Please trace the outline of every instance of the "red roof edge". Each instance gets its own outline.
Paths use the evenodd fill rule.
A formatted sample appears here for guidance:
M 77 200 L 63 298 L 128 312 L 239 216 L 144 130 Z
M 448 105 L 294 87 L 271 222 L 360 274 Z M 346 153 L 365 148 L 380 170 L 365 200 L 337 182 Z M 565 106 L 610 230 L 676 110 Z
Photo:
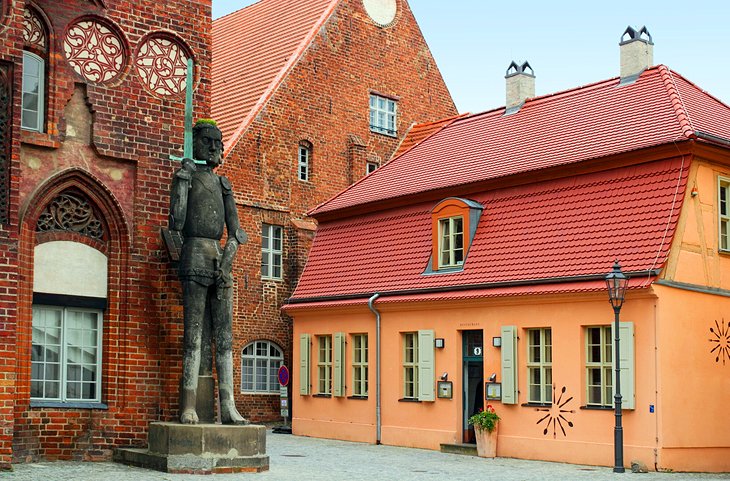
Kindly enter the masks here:
M 267 89 L 238 127 L 228 141 L 224 144 L 224 160 L 230 153 L 251 122 L 263 108 L 292 68 L 299 60 L 316 35 L 320 28 L 330 16 L 339 2 L 339 0 L 331 0 L 331 2 L 309 32 L 300 43 L 285 65 L 272 81 Z
M 660 75 L 666 89 L 678 120 L 681 129 L 684 136 L 689 139 L 696 139 L 696 135 L 692 125 L 690 116 L 687 112 L 675 82 L 672 71 L 666 65 L 659 65 L 658 68 Z

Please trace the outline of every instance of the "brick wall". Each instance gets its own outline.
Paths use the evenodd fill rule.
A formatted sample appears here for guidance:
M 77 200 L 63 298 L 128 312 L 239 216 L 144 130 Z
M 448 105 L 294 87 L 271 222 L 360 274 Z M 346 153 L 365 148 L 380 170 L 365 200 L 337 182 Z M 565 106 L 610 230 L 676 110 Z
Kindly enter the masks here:
M 429 121 L 456 114 L 456 109 L 407 3 L 400 1 L 396 21 L 388 28 L 378 27 L 368 18 L 359 0 L 343 0 L 262 111 L 228 154 L 222 173 L 230 177 L 236 193 L 242 225 L 249 235 L 249 243 L 240 249 L 235 269 L 237 284 L 237 306 L 234 325 L 236 381 L 240 387 L 240 352 L 246 344 L 259 338 L 273 341 L 285 350 L 285 362 L 291 367 L 291 319 L 280 313 L 281 304 L 289 297 L 302 270 L 314 235 L 314 223 L 305 213 L 366 174 L 366 161 L 386 162 L 412 123 Z M 285 229 L 283 281 L 261 281 L 261 223 L 282 225 Z M 371 90 L 398 100 L 397 138 L 371 132 L 369 128 L 369 97 Z M 240 412 L 255 420 L 279 420 L 278 395 L 239 395 L 238 400 Z M 312 144 L 310 180 L 302 183 L 297 176 L 297 148 L 302 139 Z
M 133 64 L 144 43 L 154 35 L 181 44 L 195 60 L 195 117 L 209 116 L 210 0 L 107 0 L 103 2 L 80 0 L 37 0 L 32 4 L 48 34 L 47 67 L 46 123 L 44 133 L 20 131 L 20 98 L 23 39 L 23 1 L 13 2 L 0 31 L 0 66 L 7 66 L 13 78 L 12 135 L 8 167 L 10 172 L 9 221 L 0 228 L 0 467 L 7 467 L 10 460 L 107 458 L 114 446 L 145 443 L 148 422 L 173 419 L 177 411 L 177 381 L 180 371 L 182 327 L 179 284 L 160 239 L 159 228 L 167 223 L 170 179 L 175 166 L 169 154 L 181 155 L 185 95 L 163 95 L 147 90 Z M 98 249 L 107 254 L 109 271 L 108 306 L 104 313 L 102 397 L 107 409 L 38 408 L 30 406 L 30 359 L 34 246 L 41 242 L 60 239 L 84 241 L 71 231 L 51 236 L 35 233 L 37 218 L 48 202 L 69 187 L 81 190 L 92 200 L 107 224 L 109 239 Z M 102 23 L 121 38 L 125 56 L 117 76 L 105 83 L 93 82 L 73 71 L 63 51 L 67 28 L 80 18 Z

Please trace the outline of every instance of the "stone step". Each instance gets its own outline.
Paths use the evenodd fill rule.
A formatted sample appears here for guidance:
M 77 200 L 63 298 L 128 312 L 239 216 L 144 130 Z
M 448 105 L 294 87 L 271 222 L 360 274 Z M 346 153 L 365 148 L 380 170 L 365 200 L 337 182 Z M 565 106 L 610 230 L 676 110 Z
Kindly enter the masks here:
M 444 453 L 458 454 L 474 456 L 477 456 L 477 451 L 476 444 L 471 444 L 461 443 L 451 444 L 441 443 L 440 446 L 440 451 Z

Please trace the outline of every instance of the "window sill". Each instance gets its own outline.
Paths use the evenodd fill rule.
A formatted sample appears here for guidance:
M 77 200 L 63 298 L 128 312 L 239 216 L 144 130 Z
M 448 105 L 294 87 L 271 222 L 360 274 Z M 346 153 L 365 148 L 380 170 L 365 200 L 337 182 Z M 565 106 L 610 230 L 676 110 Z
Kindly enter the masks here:
M 245 391 L 241 390 L 240 393 L 242 395 L 263 396 L 280 396 L 280 391 L 273 392 L 273 391 L 269 392 L 261 391 Z
M 398 136 L 397 132 L 392 132 L 382 131 L 371 127 L 369 132 L 385 136 L 391 138 L 398 138 Z
M 284 279 L 283 278 L 263 277 L 261 278 L 262 282 L 271 282 L 280 283 L 284 282 Z
M 411 398 L 402 398 L 397 400 L 399 401 L 397 402 L 419 403 L 421 403 L 421 401 L 419 399 Z
M 453 267 L 441 268 L 437 270 L 433 270 L 429 268 L 429 269 L 424 272 L 423 271 L 423 275 L 436 275 L 447 274 L 458 273 L 463 272 L 464 268 L 462 264 L 461 266 Z
M 79 402 L 81 401 L 73 402 L 50 401 L 36 400 L 30 400 L 30 408 L 49 408 L 72 409 L 90 409 L 107 410 L 109 405 L 99 402 Z
M 21 143 L 29 144 L 41 147 L 56 148 L 60 148 L 61 143 L 57 137 L 47 133 L 21 129 Z
M 551 407 L 553 403 L 545 403 L 527 402 L 529 403 L 524 403 L 520 405 L 523 407 Z
M 368 396 L 360 396 L 352 395 L 354 396 L 350 396 L 346 399 L 361 400 L 368 400 Z
M 330 398 L 333 396 L 330 394 L 315 394 L 311 397 L 320 398 Z
M 610 406 L 593 406 L 587 405 L 585 406 L 580 406 L 580 409 L 585 410 L 610 411 L 614 411 L 614 407 Z

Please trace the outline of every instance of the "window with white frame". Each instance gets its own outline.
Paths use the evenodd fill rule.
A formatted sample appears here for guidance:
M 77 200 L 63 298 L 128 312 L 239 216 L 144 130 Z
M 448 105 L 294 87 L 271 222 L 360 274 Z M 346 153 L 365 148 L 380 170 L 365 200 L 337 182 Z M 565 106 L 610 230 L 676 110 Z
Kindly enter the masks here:
M 242 351 L 242 392 L 261 393 L 278 393 L 280 389 L 278 379 L 278 371 L 284 360 L 282 349 L 272 342 L 264 340 L 257 340 L 244 347 Z
M 403 334 L 403 374 L 404 384 L 403 397 L 406 399 L 418 399 L 418 332 L 409 332 Z
M 304 181 L 308 181 L 310 177 L 312 147 L 310 142 L 305 141 L 299 142 L 298 151 L 298 176 L 299 180 Z
M 528 402 L 533 403 L 552 403 L 552 351 L 551 328 L 527 329 L 528 351 L 527 359 L 528 381 Z
M 262 263 L 261 272 L 262 278 L 269 279 L 282 279 L 283 226 L 263 224 L 262 233 Z
M 368 334 L 356 334 L 352 336 L 353 353 L 352 357 L 353 387 L 353 395 L 365 397 L 368 396 Z
M 21 126 L 23 129 L 43 132 L 44 118 L 45 78 L 45 61 L 39 56 L 27 51 L 23 51 L 22 92 Z
M 612 403 L 612 349 L 611 326 L 586 327 L 586 404 L 590 406 L 601 406 L 610 407 Z
M 439 220 L 439 267 L 453 267 L 462 266 L 464 259 L 464 244 L 463 219 L 460 215 L 456 217 L 445 218 Z
M 317 336 L 318 346 L 318 394 L 331 395 L 332 389 L 332 336 L 328 335 Z
M 718 208 L 719 216 L 719 250 L 724 251 L 730 251 L 730 179 L 724 178 L 719 178 Z
M 372 94 L 371 93 L 369 102 L 370 108 L 370 130 L 376 132 L 392 136 L 397 136 L 396 124 L 397 108 L 395 100 Z
M 101 402 L 101 362 L 102 316 L 101 311 L 89 309 L 33 305 L 31 368 L 31 399 L 64 402 Z
M 366 174 L 369 174 L 375 171 L 379 166 L 379 164 L 375 162 L 367 162 L 366 170 Z

